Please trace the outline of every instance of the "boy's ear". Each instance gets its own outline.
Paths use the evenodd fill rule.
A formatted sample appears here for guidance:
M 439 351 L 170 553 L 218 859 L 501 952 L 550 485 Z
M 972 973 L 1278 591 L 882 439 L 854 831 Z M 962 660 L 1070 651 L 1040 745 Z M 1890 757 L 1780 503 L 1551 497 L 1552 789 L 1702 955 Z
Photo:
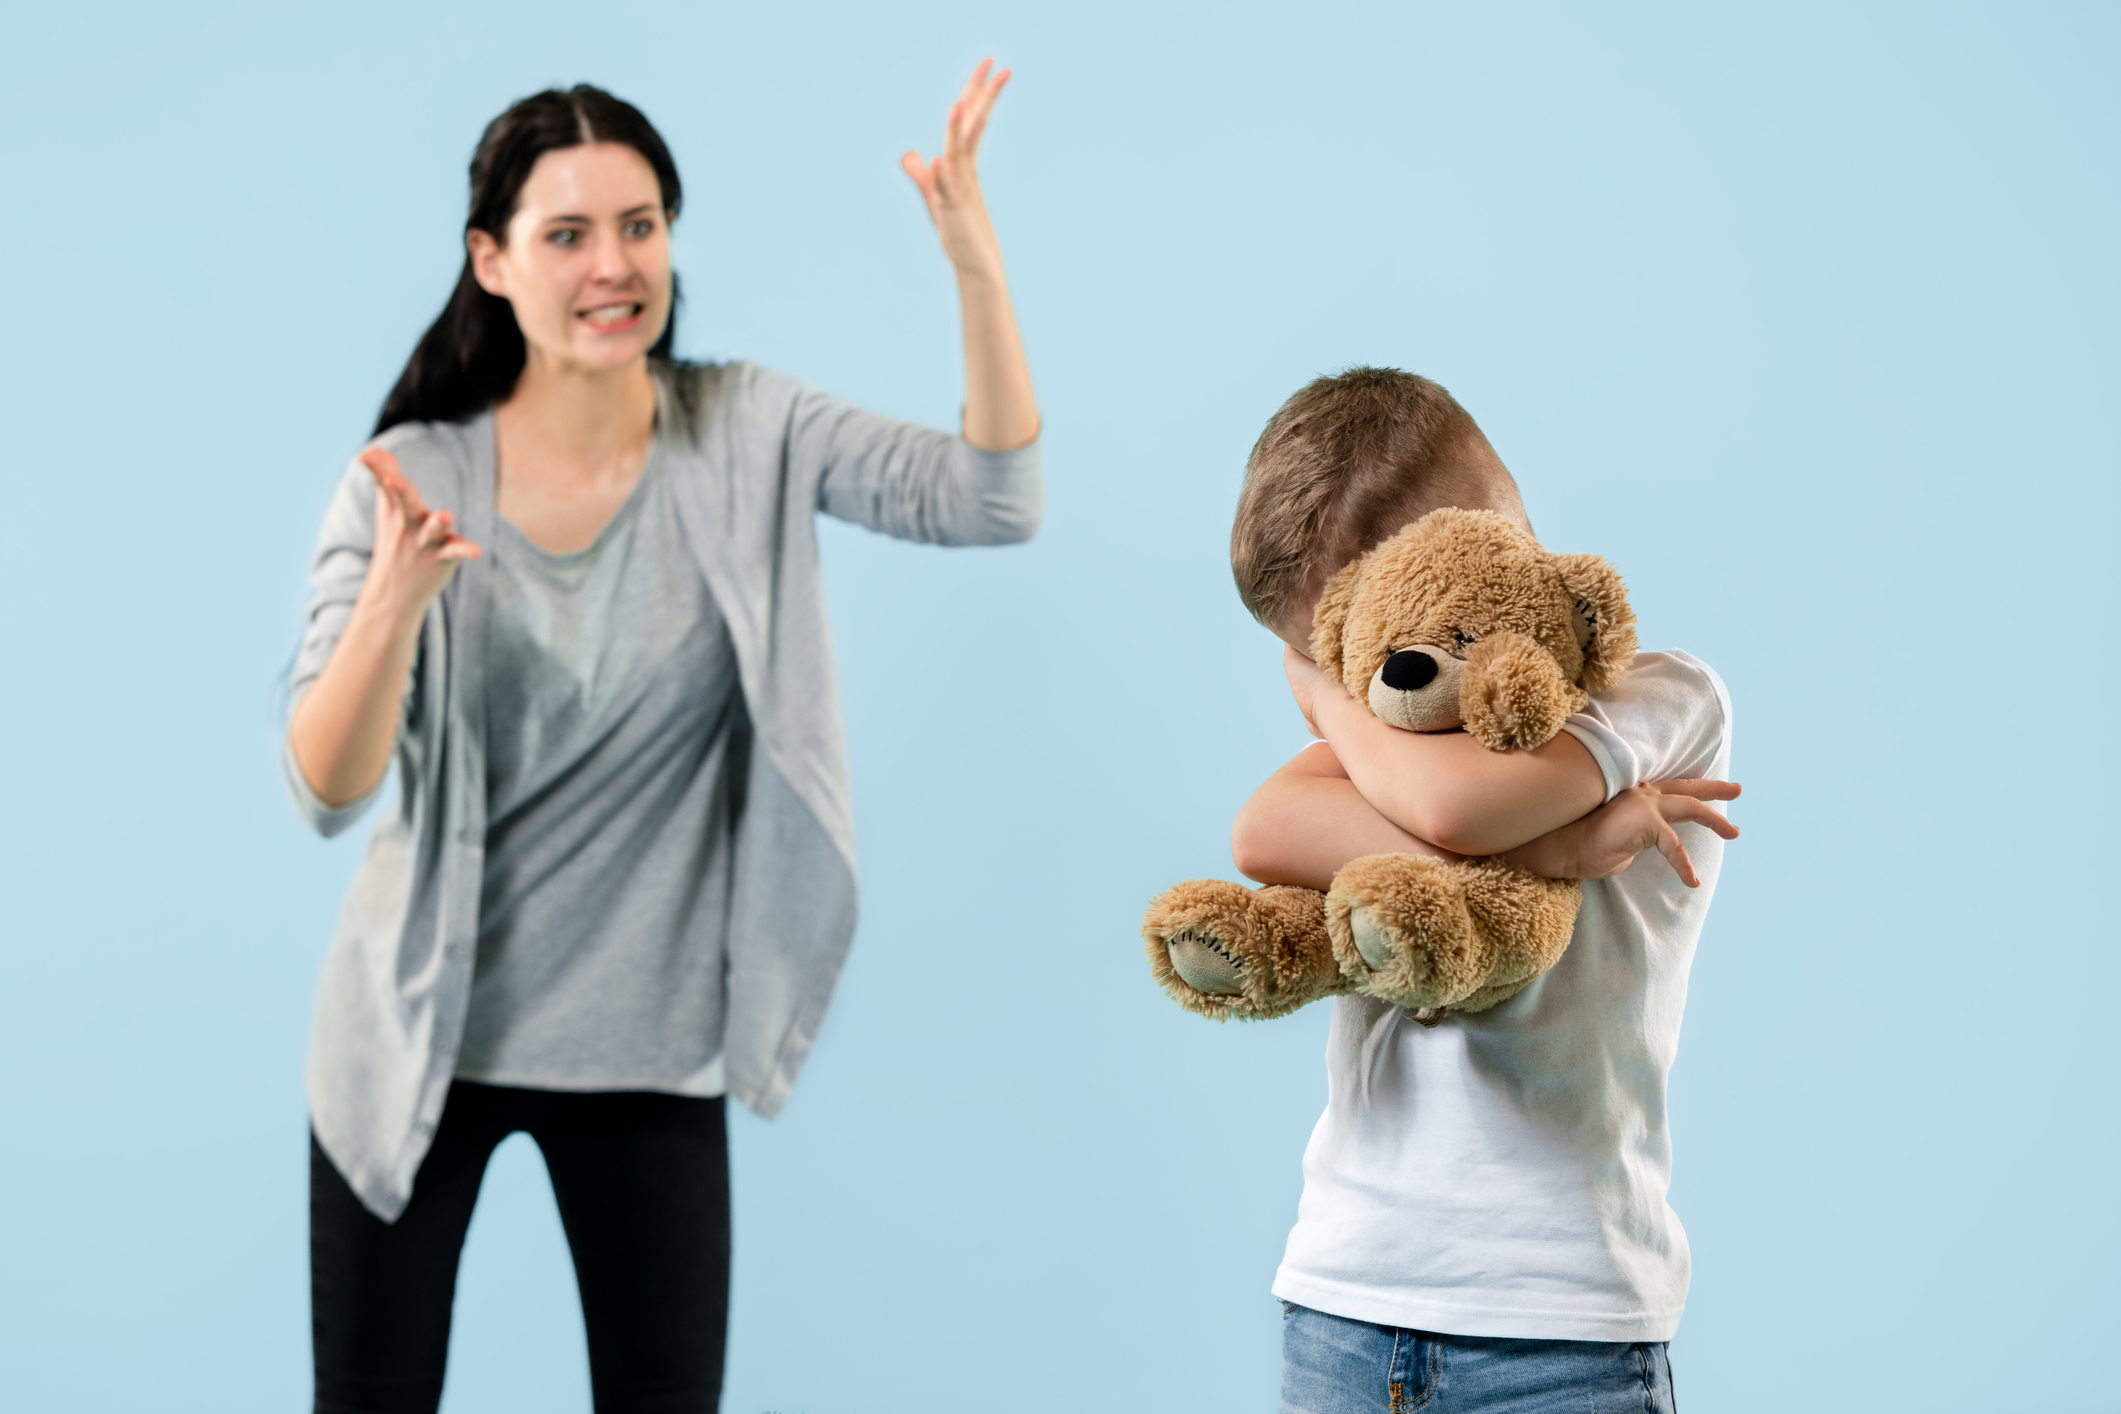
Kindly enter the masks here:
M 1341 678 L 1343 636 L 1359 577 L 1360 558 L 1343 567 L 1328 580 L 1314 613 L 1311 641 L 1312 656 L 1323 672 L 1336 681 Z
M 1575 635 L 1585 657 L 1580 686 L 1595 694 L 1616 685 L 1628 670 L 1637 652 L 1636 622 L 1621 577 L 1602 557 L 1590 554 L 1554 555 L 1554 564 L 1573 603 Z

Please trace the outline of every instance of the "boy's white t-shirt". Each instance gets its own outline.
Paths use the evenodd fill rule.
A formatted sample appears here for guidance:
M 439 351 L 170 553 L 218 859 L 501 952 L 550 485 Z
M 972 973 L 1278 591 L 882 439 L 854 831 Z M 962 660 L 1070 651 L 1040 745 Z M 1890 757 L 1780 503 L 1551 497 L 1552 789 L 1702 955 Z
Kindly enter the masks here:
M 1328 1103 L 1305 1152 L 1303 1196 L 1272 1291 L 1277 1297 L 1335 1315 L 1403 1328 L 1476 1336 L 1658 1342 L 1674 1335 L 1690 1278 L 1687 1238 L 1667 1200 L 1670 1172 L 1665 1086 L 1677 1046 L 1689 967 L 1720 869 L 1723 842 L 1701 825 L 1677 827 L 1703 883 L 1690 891 L 1653 848 L 1615 878 L 1587 881 L 1571 944 L 1554 968 L 1504 1004 L 1424 1029 L 1393 1006 L 1365 997 L 1336 998 L 1327 1050 Z M 1729 697 L 1717 674 L 1689 654 L 1641 653 L 1625 679 L 1563 727 L 1592 751 L 1611 795 L 1641 782 L 1688 777 L 1728 778 L 1731 739 Z

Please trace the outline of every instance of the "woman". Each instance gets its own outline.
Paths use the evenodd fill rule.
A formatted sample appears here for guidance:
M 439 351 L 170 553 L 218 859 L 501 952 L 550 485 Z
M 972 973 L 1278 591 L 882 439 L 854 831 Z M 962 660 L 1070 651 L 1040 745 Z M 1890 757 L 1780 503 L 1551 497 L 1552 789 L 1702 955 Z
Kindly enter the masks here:
M 509 1132 L 529 1131 L 545 1155 L 581 1285 L 597 1410 L 714 1410 L 720 1393 L 730 1239 L 724 1094 L 770 1115 L 782 1105 L 821 1020 L 854 925 L 851 811 L 813 524 L 817 509 L 905 538 L 955 544 L 1026 540 L 1040 516 L 1039 419 L 974 161 L 984 122 L 1007 76 L 982 63 L 952 109 L 940 158 L 905 157 L 958 275 L 968 372 L 962 437 L 875 416 L 756 366 L 675 363 L 668 236 L 682 196 L 668 149 L 639 111 L 588 86 L 523 99 L 489 126 L 474 156 L 466 265 L 449 305 L 418 346 L 327 515 L 314 568 L 310 625 L 296 664 L 286 758 L 298 808 L 326 836 L 350 825 L 398 763 L 398 805 L 377 829 L 324 965 L 310 1063 L 313 1314 L 319 1411 L 435 1409 L 440 1396 L 457 1259 L 487 1158 Z

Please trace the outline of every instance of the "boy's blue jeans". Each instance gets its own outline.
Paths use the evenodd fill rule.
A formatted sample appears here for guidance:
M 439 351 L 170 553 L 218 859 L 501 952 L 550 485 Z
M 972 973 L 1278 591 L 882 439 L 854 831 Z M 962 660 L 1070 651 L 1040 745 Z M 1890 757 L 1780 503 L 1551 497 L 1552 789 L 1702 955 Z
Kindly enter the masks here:
M 1281 1414 L 1528 1414 L 1676 1414 L 1666 1344 L 1470 1337 L 1400 1329 L 1343 1318 L 1285 1302 Z

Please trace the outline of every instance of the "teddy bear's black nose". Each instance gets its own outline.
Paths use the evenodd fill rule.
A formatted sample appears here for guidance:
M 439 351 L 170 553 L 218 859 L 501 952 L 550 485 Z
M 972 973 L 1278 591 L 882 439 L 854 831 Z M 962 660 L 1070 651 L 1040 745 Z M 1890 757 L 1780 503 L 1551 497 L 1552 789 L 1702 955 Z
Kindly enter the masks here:
M 1424 649 L 1409 649 L 1394 653 L 1386 661 L 1382 670 L 1382 680 L 1387 687 L 1401 691 L 1413 691 L 1424 687 L 1436 678 L 1439 668 L 1433 656 Z

